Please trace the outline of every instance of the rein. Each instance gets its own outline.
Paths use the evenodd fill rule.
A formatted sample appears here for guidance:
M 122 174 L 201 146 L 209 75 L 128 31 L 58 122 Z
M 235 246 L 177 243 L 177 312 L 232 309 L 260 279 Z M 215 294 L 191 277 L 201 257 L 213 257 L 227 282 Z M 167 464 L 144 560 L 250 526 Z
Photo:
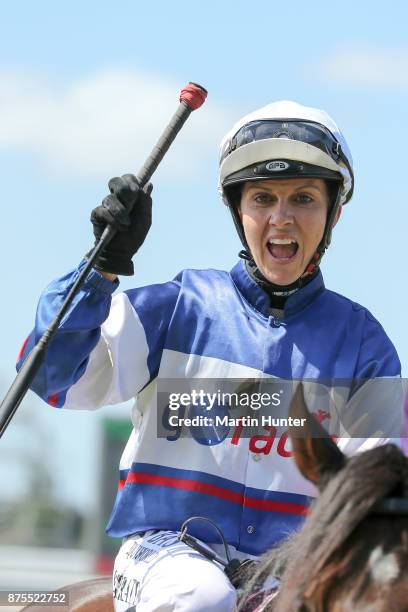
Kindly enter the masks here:
M 252 568 L 260 562 L 256 560 L 248 558 L 242 560 L 231 558 L 229 546 L 222 531 L 214 521 L 206 517 L 200 516 L 193 516 L 186 520 L 182 525 L 178 539 L 211 561 L 218 563 L 224 568 L 224 572 L 227 576 L 234 587 L 239 588 L 244 580 L 247 579 L 247 573 L 249 568 L 254 569 Z M 227 561 L 224 560 L 209 548 L 204 546 L 193 536 L 187 533 L 187 527 L 189 523 L 196 520 L 202 520 L 208 523 L 217 531 L 224 546 Z

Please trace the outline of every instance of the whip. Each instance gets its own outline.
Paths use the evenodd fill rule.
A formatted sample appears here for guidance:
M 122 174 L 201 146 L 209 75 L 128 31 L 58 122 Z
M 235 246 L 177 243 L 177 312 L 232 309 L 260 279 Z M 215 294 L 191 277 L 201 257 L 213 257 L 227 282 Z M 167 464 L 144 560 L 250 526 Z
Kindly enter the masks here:
M 2 436 L 35 377 L 43 361 L 46 350 L 60 323 L 93 266 L 95 259 L 117 232 L 111 225 L 107 225 L 99 241 L 91 253 L 86 264 L 78 278 L 68 294 L 60 310 L 41 338 L 28 355 L 0 406 L 0 437 Z M 197 84 L 191 82 L 182 89 L 179 96 L 180 104 L 146 161 L 136 176 L 139 186 L 143 188 L 148 182 L 192 111 L 198 109 L 205 101 L 207 92 L 204 88 Z

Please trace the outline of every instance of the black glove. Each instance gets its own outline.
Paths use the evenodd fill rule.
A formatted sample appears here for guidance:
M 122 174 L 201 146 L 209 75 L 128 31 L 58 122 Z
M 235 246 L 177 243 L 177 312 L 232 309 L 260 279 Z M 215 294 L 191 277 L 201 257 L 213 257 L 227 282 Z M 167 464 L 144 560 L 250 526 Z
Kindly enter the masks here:
M 132 257 L 142 245 L 150 228 L 152 219 L 152 200 L 150 196 L 153 185 L 149 184 L 144 190 L 140 188 L 134 175 L 128 174 L 119 177 L 112 178 L 108 184 L 111 194 L 104 199 L 101 205 L 92 210 L 91 221 L 93 225 L 93 230 L 97 244 L 105 228 L 108 224 L 113 226 L 118 231 L 96 259 L 94 267 L 100 271 L 123 275 L 133 275 L 134 271 Z

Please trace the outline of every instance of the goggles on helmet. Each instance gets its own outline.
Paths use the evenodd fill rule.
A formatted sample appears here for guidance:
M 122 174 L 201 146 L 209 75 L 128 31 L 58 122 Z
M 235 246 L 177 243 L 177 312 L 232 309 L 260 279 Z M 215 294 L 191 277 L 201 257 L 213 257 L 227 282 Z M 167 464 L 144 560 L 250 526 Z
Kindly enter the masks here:
M 353 172 L 339 142 L 326 127 L 316 122 L 303 120 L 273 119 L 274 120 L 263 119 L 250 122 L 241 127 L 232 138 L 225 142 L 220 157 L 220 182 L 222 187 L 247 180 L 271 179 L 298 176 L 310 176 L 340 180 L 343 185 L 342 204 L 351 198 L 353 187 Z
M 267 139 L 277 139 L 281 138 L 290 140 L 294 140 L 309 144 L 317 148 L 326 153 L 335 160 L 340 160 L 341 148 L 340 144 L 329 131 L 324 126 L 307 121 L 269 120 L 261 120 L 252 122 L 242 127 L 235 135 L 230 142 L 227 142 L 225 147 L 221 154 L 220 163 L 232 151 L 242 146 L 251 142 Z

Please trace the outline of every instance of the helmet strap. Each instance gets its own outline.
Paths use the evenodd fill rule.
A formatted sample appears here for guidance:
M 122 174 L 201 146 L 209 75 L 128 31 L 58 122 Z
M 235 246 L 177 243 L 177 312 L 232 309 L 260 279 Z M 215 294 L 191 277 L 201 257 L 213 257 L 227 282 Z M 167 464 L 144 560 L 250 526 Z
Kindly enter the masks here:
M 245 262 L 247 271 L 250 276 L 265 293 L 269 296 L 271 309 L 272 308 L 284 309 L 286 299 L 312 280 L 318 272 L 318 268 L 315 269 L 314 273 L 307 276 L 307 278 L 301 277 L 289 285 L 283 286 L 272 283 L 264 277 L 256 265 L 253 259 Z
M 251 260 L 253 255 L 251 255 L 249 247 L 247 243 L 243 227 L 239 214 L 237 205 L 233 203 L 228 203 L 228 207 L 231 213 L 235 227 L 241 242 L 244 248 L 240 253 L 245 253 Z M 243 256 L 242 258 L 244 259 L 247 257 Z
M 307 276 L 313 273 L 316 267 L 318 267 L 325 252 L 331 242 L 332 232 L 335 219 L 340 206 L 341 194 L 341 186 L 339 186 L 334 202 L 330 208 L 326 221 L 325 228 L 322 239 L 314 255 L 306 268 L 304 274 L 301 276 Z

